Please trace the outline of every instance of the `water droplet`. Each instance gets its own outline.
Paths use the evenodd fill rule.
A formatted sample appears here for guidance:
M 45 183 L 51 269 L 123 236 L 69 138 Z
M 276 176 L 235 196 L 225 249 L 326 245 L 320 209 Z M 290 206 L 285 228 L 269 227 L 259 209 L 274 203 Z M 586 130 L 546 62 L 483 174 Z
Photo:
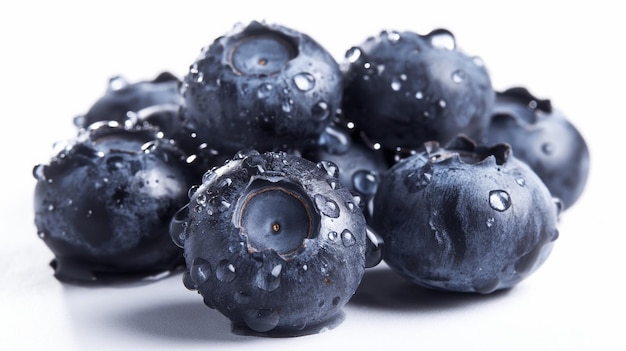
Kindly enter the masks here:
M 477 56 L 473 56 L 475 57 L 472 57 L 472 61 L 475 65 L 480 67 L 484 67 L 484 62 L 482 58 Z
M 241 160 L 247 158 L 245 157 L 253 156 L 257 156 L 261 154 L 256 150 L 244 149 L 243 150 L 239 150 L 233 157 L 233 160 Z
M 216 172 L 212 170 L 209 170 L 205 172 L 202 177 L 202 183 L 206 183 L 211 182 L 218 177 Z
M 312 118 L 316 121 L 320 122 L 326 120 L 330 115 L 328 105 L 325 101 L 319 101 L 311 108 L 311 112 Z
M 442 99 L 443 100 L 439 100 L 438 105 L 443 109 L 444 107 L 445 109 L 447 105 L 446 101 Z
M 547 142 L 543 144 L 542 143 L 541 149 L 544 154 L 548 155 L 552 155 L 554 152 L 554 145 L 551 143 Z
M 507 210 L 511 205 L 511 200 L 510 196 L 506 191 L 502 190 L 493 190 L 489 192 L 489 203 L 492 208 L 497 211 L 502 212 Z
M 462 83 L 465 79 L 465 72 L 459 68 L 452 73 L 451 78 L 453 82 L 458 84 Z
M 355 213 L 359 210 L 359 208 L 355 203 L 351 202 L 347 202 L 346 205 L 350 212 Z
M 333 126 L 328 126 L 320 136 L 319 140 L 319 144 L 328 152 L 337 155 L 346 153 L 351 148 L 351 143 L 348 134 L 344 132 L 338 128 Z
M 199 189 L 199 185 L 194 185 L 190 187 L 188 191 L 188 198 L 192 198 L 198 190 Z
M 33 175 L 36 180 L 40 181 L 44 181 L 46 180 L 45 173 L 46 166 L 42 164 L 37 164 L 33 169 Z
M 44 231 L 38 231 L 37 234 L 40 239 L 45 239 L 47 235 L 48 234 Z
M 472 284 L 473 287 L 476 292 L 482 294 L 489 294 L 495 291 L 500 285 L 500 279 L 497 277 L 487 279 L 489 278 L 478 278 L 473 281 Z
M 323 171 L 325 171 L 327 175 L 331 177 L 336 178 L 339 176 L 339 168 L 334 162 L 330 161 L 325 161 L 325 160 L 317 163 L 317 167 Z
M 188 206 L 190 205 L 185 205 L 175 213 L 171 220 L 169 224 L 169 231 L 171 238 L 176 245 L 180 247 L 184 247 L 184 242 L 186 238 L 186 232 L 188 213 Z
M 201 258 L 195 258 L 192 263 L 190 270 L 190 275 L 191 279 L 195 282 L 197 286 L 204 284 L 209 278 L 212 272 L 211 266 L 209 262 Z
M 378 175 L 375 171 L 369 170 L 358 170 L 353 174 L 352 179 L 352 184 L 355 190 L 361 194 L 368 196 L 374 195 L 376 191 L 378 185 L 379 179 Z
M 321 194 L 314 195 L 315 204 L 318 210 L 324 215 L 333 218 L 338 218 L 340 214 L 340 210 L 338 204 L 333 200 Z
M 207 198 L 205 194 L 198 194 L 198 196 L 196 198 L 196 203 L 202 207 L 206 206 L 207 200 Z
M 244 315 L 244 321 L 249 328 L 257 332 L 267 332 L 273 329 L 278 325 L 279 321 L 279 316 L 277 312 L 271 309 L 257 309 L 255 310 L 247 311 Z
M 256 153 L 257 154 L 251 154 L 247 156 L 244 160 L 244 162 L 248 168 L 255 169 L 260 173 L 264 173 L 265 171 L 265 160 L 260 154 Z
M 486 223 L 487 227 L 492 227 L 495 222 L 495 218 L 491 217 L 487 219 Z
M 338 182 L 336 179 L 329 179 L 327 182 L 331 188 L 332 190 L 336 189 Z
M 107 90 L 112 91 L 118 91 L 125 88 L 129 85 L 125 78 L 121 76 L 115 76 L 109 79 Z
M 521 177 L 517 178 L 516 177 L 515 181 L 519 186 L 524 187 L 526 183 L 525 179 Z
M 443 29 L 439 29 L 431 32 L 429 35 L 432 46 L 437 48 L 450 50 L 454 50 L 456 46 L 455 38 L 453 34 L 447 30 Z
M 391 86 L 392 90 L 397 91 L 399 91 L 402 87 L 402 83 L 407 80 L 407 78 L 406 74 L 401 74 L 397 77 L 395 77 L 392 79 Z
M 225 177 L 218 182 L 217 187 L 222 188 L 230 186 L 232 183 L 233 182 L 231 178 L 227 177 Z
M 415 95 L 415 98 L 418 99 L 423 99 L 424 96 L 422 91 L 417 91 Z
M 414 193 L 423 189 L 430 184 L 433 174 L 433 167 L 431 163 L 427 163 L 421 167 L 416 170 L 407 173 L 404 178 L 404 183 L 410 193 Z
M 365 263 L 365 268 L 371 268 L 376 266 L 382 261 L 383 257 L 383 253 L 384 243 L 382 237 L 374 231 L 371 227 L 367 226 L 366 229 L 366 240 Z
M 388 32 L 387 33 L 387 39 L 392 43 L 396 43 L 400 40 L 401 36 L 399 32 L 395 31 L 390 31 Z
M 49 204 L 47 208 L 49 212 L 50 210 L 50 212 L 54 211 L 55 207 L 53 204 Z
M 259 288 L 266 291 L 273 291 L 277 289 L 280 285 L 280 273 L 282 269 L 282 265 L 278 264 L 272 268 L 269 272 L 262 269 L 258 271 L 255 277 L 255 285 Z
M 328 234 L 328 238 L 332 241 L 336 240 L 338 237 L 338 233 L 335 231 L 330 231 Z
M 360 58 L 362 53 L 359 47 L 353 47 L 346 51 L 345 57 L 350 63 L 354 63 L 355 62 Z
M 273 90 L 273 86 L 269 83 L 262 83 L 258 88 L 257 93 L 257 97 L 260 99 L 265 99 L 269 97 L 272 94 Z
M 227 260 L 223 260 L 218 263 L 218 266 L 215 272 L 216 274 L 217 279 L 223 282 L 230 282 L 234 280 L 236 276 L 236 270 L 234 266 Z
M 356 244 L 356 240 L 352 232 L 347 229 L 345 229 L 341 234 L 341 238 L 342 242 L 345 247 L 349 247 L 352 246 Z
M 284 112 L 288 113 L 292 111 L 293 107 L 293 100 L 291 99 L 284 99 L 281 103 L 281 107 Z
M 305 92 L 310 90 L 314 88 L 316 82 L 315 81 L 315 77 L 311 74 L 306 72 L 302 72 L 302 73 L 297 74 L 293 77 L 293 81 L 296 87 L 301 91 Z

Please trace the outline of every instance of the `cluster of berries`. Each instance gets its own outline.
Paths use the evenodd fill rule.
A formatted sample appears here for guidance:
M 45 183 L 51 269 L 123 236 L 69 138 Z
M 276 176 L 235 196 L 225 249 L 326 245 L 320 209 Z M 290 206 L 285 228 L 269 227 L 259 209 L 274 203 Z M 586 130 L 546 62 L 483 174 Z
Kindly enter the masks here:
M 234 328 L 261 335 L 304 335 L 337 325 L 343 318 L 342 308 L 356 291 L 366 269 L 385 261 L 392 269 L 416 284 L 438 290 L 485 294 L 512 287 L 532 273 L 547 259 L 558 233 L 559 214 L 575 203 L 585 188 L 590 157 L 586 143 L 574 126 L 545 99 L 538 99 L 522 86 L 495 92 L 483 61 L 458 50 L 453 34 L 441 28 L 424 35 L 411 32 L 384 31 L 347 50 L 344 62 L 338 62 L 310 36 L 280 25 L 254 22 L 237 26 L 204 48 L 181 80 L 166 71 L 151 81 L 128 83 L 121 76 L 110 79 L 108 90 L 87 112 L 73 119 L 79 131 L 73 141 L 58 146 L 50 162 L 35 166 L 35 223 L 40 237 L 55 255 L 51 264 L 59 281 L 82 284 L 101 284 L 161 278 L 182 269 L 184 286 L 201 294 L 206 305 L 231 318 Z

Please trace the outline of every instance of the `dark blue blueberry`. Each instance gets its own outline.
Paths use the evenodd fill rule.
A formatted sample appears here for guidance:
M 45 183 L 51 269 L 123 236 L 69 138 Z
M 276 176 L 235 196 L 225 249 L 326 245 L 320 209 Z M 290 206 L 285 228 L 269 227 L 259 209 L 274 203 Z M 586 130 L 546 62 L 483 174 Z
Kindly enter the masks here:
M 115 121 L 121 124 L 125 123 L 130 119 L 137 118 L 137 113 L 146 108 L 157 106 L 163 108 L 178 109 L 182 101 L 179 90 L 180 88 L 180 80 L 175 76 L 168 72 L 163 72 L 152 80 L 129 83 L 121 76 L 112 77 L 109 81 L 106 92 L 90 107 L 86 113 L 78 116 L 74 120 L 74 124 L 80 128 L 86 128 L 93 123 L 103 121 Z
M 170 233 L 174 241 L 183 248 L 188 271 L 184 276 L 185 287 L 200 292 L 206 305 L 216 309 L 231 320 L 235 331 L 268 336 L 289 336 L 309 334 L 337 325 L 343 318 L 342 308 L 356 291 L 365 269 L 366 227 L 364 216 L 351 194 L 329 170 L 328 164 L 316 164 L 300 157 L 280 152 L 259 153 L 254 151 L 240 153 L 220 167 L 212 169 L 205 174 L 202 184 L 191 189 L 189 203 L 173 219 Z
M 183 114 L 185 121 L 197 134 L 200 139 L 207 142 L 215 149 L 231 155 L 243 148 L 256 149 L 260 151 L 301 149 L 313 146 L 333 117 L 341 102 L 342 76 L 337 62 L 324 48 L 307 35 L 283 26 L 254 22 L 248 25 L 236 27 L 230 32 L 218 38 L 210 45 L 202 50 L 200 57 L 193 63 L 184 79 L 182 89 L 185 105 Z
M 487 143 L 506 143 L 510 144 L 517 158 L 527 163 L 537 174 L 541 178 L 553 195 L 561 200 L 565 209 L 573 205 L 582 194 L 586 185 L 589 171 L 590 156 L 587 144 L 580 132 L 567 118 L 561 111 L 553 108 L 550 100 L 536 98 L 527 89 L 520 87 L 514 87 L 502 92 L 498 92 L 491 121 L 483 140 Z
M 414 283 L 430 288 L 450 291 L 488 293 L 501 289 L 511 288 L 535 271 L 547 259 L 558 233 L 556 226 L 560 207 L 541 180 L 525 163 L 516 159 L 507 144 L 500 144 L 490 147 L 478 146 L 467 138 L 459 137 L 443 148 L 436 142 L 426 143 L 423 150 L 398 162 L 383 178 L 374 201 L 374 213 L 370 223 L 385 240 L 384 260 L 395 270 Z
M 447 142 L 461 133 L 472 134 L 485 129 L 495 96 L 488 73 L 480 59 L 469 56 L 457 49 L 454 36 L 448 30 L 438 29 L 426 35 L 409 32 L 384 31 L 347 51 L 342 106 L 345 116 L 374 143 L 380 143 L 384 149 L 393 150 L 398 147 L 407 148 L 419 148 L 426 141 Z
M 371 211 L 372 200 L 379 184 L 381 175 L 389 168 L 384 154 L 379 150 L 363 141 L 358 135 L 354 136 L 346 129 L 337 125 L 330 125 L 321 136 L 317 148 L 303 155 L 308 159 L 317 162 L 328 162 L 335 167 L 339 180 L 345 186 L 354 194 L 359 196 L 364 209 L 364 213 L 367 219 Z
M 167 140 L 159 139 L 154 129 L 128 129 L 120 127 L 114 121 L 92 126 L 80 133 L 77 138 L 65 146 L 46 164 L 40 164 L 34 168 L 34 175 L 37 180 L 34 197 L 35 222 L 39 236 L 56 256 L 51 264 L 59 281 L 83 284 L 102 284 L 137 280 L 155 276 L 162 276 L 183 265 L 182 250 L 172 243 L 168 230 L 169 223 L 175 212 L 187 202 L 187 190 L 193 180 L 187 171 L 182 152 Z

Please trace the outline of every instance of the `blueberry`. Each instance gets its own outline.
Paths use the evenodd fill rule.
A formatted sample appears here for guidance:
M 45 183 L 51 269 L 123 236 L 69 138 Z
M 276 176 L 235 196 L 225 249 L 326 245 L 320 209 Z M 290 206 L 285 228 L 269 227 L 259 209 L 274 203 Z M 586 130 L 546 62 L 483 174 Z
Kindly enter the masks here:
M 78 116 L 74 120 L 74 124 L 80 128 L 86 128 L 93 123 L 101 121 L 115 121 L 119 123 L 125 123 L 129 118 L 129 116 L 134 116 L 140 111 L 146 108 L 157 106 L 164 108 L 178 109 L 182 101 L 179 90 L 180 88 L 180 80 L 170 72 L 162 72 L 152 80 L 129 83 L 121 76 L 112 77 L 109 81 L 106 92 L 90 107 L 86 113 Z
M 374 213 L 370 223 L 385 240 L 384 259 L 392 268 L 411 281 L 425 287 L 449 291 L 487 293 L 512 287 L 535 271 L 548 257 L 558 233 L 556 226 L 560 207 L 538 176 L 523 162 L 516 159 L 507 144 L 498 144 L 491 147 L 481 146 L 464 137 L 458 137 L 442 148 L 437 142 L 428 142 L 422 151 L 400 161 L 383 177 L 374 201 Z
M 586 142 L 580 132 L 561 111 L 554 109 L 550 100 L 536 98 L 524 87 L 514 87 L 502 92 L 498 92 L 491 121 L 483 140 L 487 143 L 506 143 L 510 144 L 517 158 L 527 163 L 537 174 L 541 178 L 553 195 L 561 200 L 565 209 L 571 207 L 579 198 L 583 192 L 586 185 L 589 171 L 590 154 Z
M 37 181 L 34 194 L 35 222 L 39 235 L 55 256 L 51 264 L 55 271 L 55 277 L 61 281 L 82 284 L 102 284 L 134 281 L 157 275 L 162 276 L 183 266 L 182 250 L 172 243 L 168 230 L 171 218 L 187 201 L 187 190 L 194 180 L 188 176 L 182 152 L 168 141 L 158 138 L 155 129 L 125 129 L 113 121 L 94 125 L 78 134 L 77 138 L 60 149 L 48 164 L 40 164 L 35 167 L 33 173 Z
M 330 122 L 341 101 L 342 77 L 338 64 L 323 47 L 307 35 L 283 26 L 253 22 L 248 25 L 235 27 L 232 31 L 218 38 L 210 45 L 202 50 L 200 57 L 191 65 L 182 87 L 185 105 L 184 118 L 201 140 L 206 141 L 215 149 L 230 155 L 244 148 L 256 149 L 262 152 L 272 150 L 281 151 L 305 148 L 314 145 L 319 136 Z
M 393 150 L 398 147 L 407 148 L 418 148 L 428 141 L 448 142 L 460 133 L 472 134 L 485 129 L 495 97 L 488 72 L 480 59 L 469 56 L 457 49 L 454 36 L 448 30 L 438 29 L 426 35 L 409 32 L 384 31 L 347 51 L 344 72 L 344 86 L 342 108 L 345 118 L 355 123 L 357 129 L 363 131 L 372 142 L 379 143 L 386 149 Z
M 321 135 L 318 147 L 303 155 L 314 162 L 328 162 L 337 166 L 338 180 L 353 193 L 361 198 L 361 203 L 364 207 L 366 219 L 371 211 L 371 203 L 380 181 L 381 174 L 387 171 L 388 165 L 383 153 L 372 148 L 357 136 L 351 135 L 349 130 L 333 124 Z
M 216 309 L 231 320 L 235 331 L 267 336 L 288 336 L 309 334 L 337 325 L 343 318 L 342 308 L 354 293 L 364 273 L 366 240 L 366 227 L 363 215 L 349 191 L 335 178 L 327 163 L 316 164 L 300 157 L 282 152 L 269 152 L 261 154 L 255 151 L 240 152 L 223 166 L 207 171 L 201 185 L 191 188 L 189 203 L 173 218 L 170 233 L 174 242 L 183 248 L 188 271 L 183 278 L 186 287 L 202 294 L 206 305 Z

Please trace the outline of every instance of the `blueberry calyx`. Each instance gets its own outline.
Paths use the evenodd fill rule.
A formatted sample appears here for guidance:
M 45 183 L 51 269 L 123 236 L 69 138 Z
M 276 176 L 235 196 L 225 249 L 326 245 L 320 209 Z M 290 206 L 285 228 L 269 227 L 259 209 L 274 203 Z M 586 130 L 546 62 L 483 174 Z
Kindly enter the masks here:
M 314 236 L 319 225 L 319 214 L 314 210 L 314 206 L 309 197 L 302 193 L 302 187 L 286 181 L 272 182 L 262 179 L 256 179 L 251 182 L 236 211 L 237 225 L 241 230 L 241 234 L 246 238 L 247 248 L 250 253 L 271 249 L 284 259 L 289 259 L 303 244 L 305 240 Z M 278 207 L 282 211 L 275 211 Z
M 289 61 L 297 56 L 297 49 L 292 40 L 284 35 L 275 31 L 262 30 L 257 29 L 243 32 L 240 37 L 236 41 L 232 42 L 228 59 L 229 63 L 236 73 L 240 75 L 251 75 L 266 76 L 278 74 Z

